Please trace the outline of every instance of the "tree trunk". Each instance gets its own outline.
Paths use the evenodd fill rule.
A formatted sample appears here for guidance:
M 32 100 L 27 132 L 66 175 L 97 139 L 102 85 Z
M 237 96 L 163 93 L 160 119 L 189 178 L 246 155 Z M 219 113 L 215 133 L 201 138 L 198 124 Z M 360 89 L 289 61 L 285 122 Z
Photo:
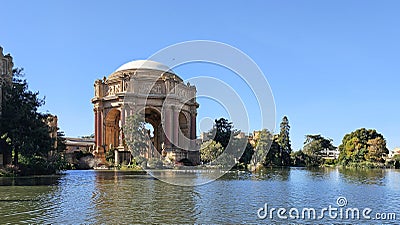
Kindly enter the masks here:
M 14 150 L 14 156 L 13 165 L 17 166 L 18 164 L 18 151 L 16 150 Z

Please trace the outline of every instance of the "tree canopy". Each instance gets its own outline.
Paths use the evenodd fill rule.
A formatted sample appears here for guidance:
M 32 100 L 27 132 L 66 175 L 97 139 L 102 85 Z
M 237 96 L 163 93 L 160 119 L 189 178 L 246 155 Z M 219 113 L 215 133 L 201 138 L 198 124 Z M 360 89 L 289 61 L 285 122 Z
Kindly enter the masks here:
M 358 163 L 366 161 L 373 163 L 380 163 L 384 162 L 384 156 L 389 152 L 386 146 L 386 141 L 382 135 L 373 129 L 368 129 L 362 128 L 345 135 L 339 148 L 340 153 L 339 156 L 339 162 L 344 165 L 351 163 Z
M 333 150 L 337 148 L 333 146 L 332 139 L 330 139 L 326 138 L 318 134 L 319 135 L 306 135 L 306 139 L 304 143 L 303 151 L 306 156 L 308 156 L 306 161 L 306 165 L 309 166 L 318 166 L 322 164 L 323 163 L 322 152 L 325 150 Z
M 239 132 L 239 131 L 235 129 L 234 130 L 233 123 L 224 118 L 218 118 L 220 119 L 215 119 L 215 121 L 214 125 L 212 129 L 209 133 L 208 137 L 212 139 L 216 142 L 221 144 L 224 149 L 228 146 L 230 140 L 232 140 L 234 136 L 236 136 Z
M 14 151 L 14 164 L 18 165 L 18 157 L 20 153 L 23 156 L 46 156 L 48 152 L 52 150 L 55 141 L 49 135 L 49 126 L 45 123 L 49 115 L 38 112 L 38 108 L 44 104 L 44 99 L 39 99 L 39 93 L 30 91 L 26 80 L 22 79 L 22 69 L 15 69 L 12 83 L 4 86 L 3 90 L 2 113 L 0 120 L 0 132 L 2 140 L 6 142 L 5 147 L 9 149 L 8 151 Z
M 2 113 L 0 120 L 0 147 L 6 157 L 6 163 L 11 163 L 20 168 L 22 174 L 34 174 L 53 173 L 58 170 L 63 169 L 65 165 L 59 152 L 65 148 L 61 136 L 59 140 L 57 137 L 52 138 L 49 133 L 57 132 L 57 127 L 51 128 L 48 124 L 53 117 L 49 114 L 41 113 L 37 110 L 45 103 L 44 99 L 39 98 L 39 93 L 30 91 L 27 82 L 23 77 L 22 69 L 14 69 L 12 82 L 3 84 Z M 58 149 L 56 143 L 59 142 Z M 13 154 L 13 160 L 10 159 Z

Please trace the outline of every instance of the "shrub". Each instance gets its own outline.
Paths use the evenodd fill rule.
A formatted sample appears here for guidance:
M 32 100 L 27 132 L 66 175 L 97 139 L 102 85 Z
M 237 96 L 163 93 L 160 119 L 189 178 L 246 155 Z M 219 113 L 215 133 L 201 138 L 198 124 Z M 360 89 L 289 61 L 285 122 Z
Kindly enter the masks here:
M 148 164 L 149 168 L 156 169 L 158 169 L 163 168 L 163 164 L 162 160 L 155 158 L 153 158 L 149 160 Z

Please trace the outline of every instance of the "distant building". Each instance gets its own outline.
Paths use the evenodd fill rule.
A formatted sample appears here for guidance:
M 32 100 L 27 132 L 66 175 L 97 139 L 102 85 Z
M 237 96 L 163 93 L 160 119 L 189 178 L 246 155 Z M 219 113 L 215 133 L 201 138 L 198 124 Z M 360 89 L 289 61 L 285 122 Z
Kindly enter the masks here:
M 46 123 L 49 127 L 49 133 L 50 137 L 54 140 L 54 144 L 53 146 L 55 150 L 57 147 L 57 138 L 58 124 L 58 120 L 57 116 L 49 114 L 46 119 Z
M 3 89 L 4 85 L 12 82 L 12 79 L 13 75 L 12 70 L 14 65 L 13 63 L 13 59 L 9 53 L 6 55 L 3 54 L 3 49 L 0 45 L 0 116 L 1 118 L 2 110 Z M 6 143 L 0 143 L 0 167 L 7 164 L 11 163 L 11 155 L 9 152 L 7 153 L 5 148 L 3 145 Z
M 389 157 L 390 158 L 392 158 L 397 155 L 400 155 L 400 147 L 398 147 L 394 148 L 391 152 L 390 150 Z
M 242 139 L 246 138 L 246 134 L 243 132 L 238 133 L 235 137 L 235 138 Z
M 79 152 L 79 151 L 91 153 L 93 152 L 95 145 L 95 139 L 93 138 L 79 138 L 67 137 L 65 138 L 66 142 L 66 151 L 64 152 L 68 153 Z
M 321 154 L 321 156 L 325 159 L 337 159 L 339 157 L 339 153 L 340 153 L 338 149 L 339 148 L 334 148 L 336 149 L 326 149 L 322 150 L 320 154 Z
M 67 161 L 72 164 L 74 161 L 76 157 L 76 155 L 80 153 L 80 152 L 85 153 L 93 153 L 93 152 L 95 148 L 95 139 L 93 138 L 80 138 L 66 137 L 65 139 L 66 149 L 64 153 L 64 155 Z
M 256 143 L 260 136 L 260 132 L 262 131 L 253 131 L 253 133 L 249 135 L 248 140 L 249 143 L 254 147 L 255 147 Z
M 200 135 L 200 140 L 201 138 L 202 142 L 205 142 L 211 139 L 209 137 L 210 133 L 208 132 L 202 132 Z

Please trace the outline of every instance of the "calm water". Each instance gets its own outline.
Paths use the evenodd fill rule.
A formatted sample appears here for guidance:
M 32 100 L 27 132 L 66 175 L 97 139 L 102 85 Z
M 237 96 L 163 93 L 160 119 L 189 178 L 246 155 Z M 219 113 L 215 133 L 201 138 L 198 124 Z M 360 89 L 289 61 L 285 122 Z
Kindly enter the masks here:
M 10 179 L 12 178 L 0 178 L 0 223 L 69 224 L 116 224 L 126 223 L 155 224 L 159 223 L 178 224 L 208 223 L 229 224 L 247 223 L 256 224 L 391 224 L 400 224 L 400 170 L 354 170 L 328 169 L 310 170 L 293 168 L 291 169 L 271 169 L 258 174 L 240 173 L 231 173 L 216 181 L 203 186 L 185 187 L 170 185 L 146 175 L 138 175 L 128 172 L 98 171 L 67 171 L 65 175 Z M 257 216 L 257 211 L 267 203 L 269 208 L 284 208 L 289 209 L 295 207 L 299 210 L 312 207 L 319 211 L 326 206 L 338 207 L 337 197 L 346 197 L 348 205 L 341 208 L 356 207 L 360 209 L 372 208 L 371 217 L 375 217 L 376 213 L 396 213 L 397 220 L 361 220 L 331 219 L 327 213 L 323 219 L 279 219 L 276 214 L 263 220 Z

